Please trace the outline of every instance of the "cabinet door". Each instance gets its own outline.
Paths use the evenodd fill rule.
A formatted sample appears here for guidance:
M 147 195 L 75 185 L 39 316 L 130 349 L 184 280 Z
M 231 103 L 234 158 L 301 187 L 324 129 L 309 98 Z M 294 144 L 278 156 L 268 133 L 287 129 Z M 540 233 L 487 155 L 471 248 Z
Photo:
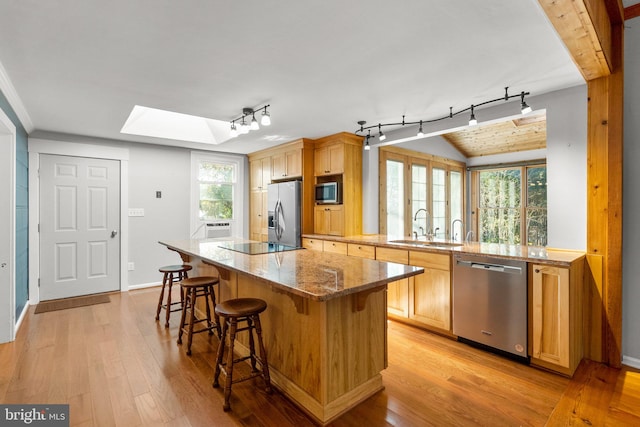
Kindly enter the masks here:
M 328 161 L 328 168 L 330 174 L 340 174 L 344 172 L 344 144 L 335 144 L 327 147 L 328 151 L 327 155 Z
M 401 279 L 401 280 L 389 283 L 387 286 L 387 310 L 389 314 L 405 318 L 409 318 L 409 279 Z M 382 247 L 376 247 L 376 259 L 380 261 L 391 262 L 402 264 L 408 264 L 409 260 L 408 251 L 404 250 L 394 249 Z
M 570 330 L 569 319 L 570 314 L 569 299 L 569 269 L 560 267 L 537 265 L 532 265 L 532 340 L 532 357 L 549 363 L 568 368 L 570 363 L 570 339 L 569 334 Z
M 302 246 L 307 249 L 310 249 L 322 252 L 323 250 L 323 242 L 324 241 L 315 239 L 307 238 L 303 238 L 302 241 Z
M 413 277 L 409 282 L 409 318 L 429 326 L 434 327 L 450 332 L 451 326 L 451 312 L 450 308 L 451 302 L 450 259 L 449 255 L 410 251 L 409 264 L 424 267 L 424 273 Z
M 302 149 L 295 149 L 285 153 L 285 160 L 286 172 L 285 170 L 286 177 L 295 177 L 302 176 Z
M 320 205 L 314 206 L 314 233 L 317 234 L 323 235 L 327 234 L 327 221 L 325 217 L 326 215 L 325 207 Z
M 267 186 L 270 182 L 271 176 L 271 160 L 268 156 L 267 158 L 257 159 L 250 161 L 250 187 L 251 191 L 257 191 L 266 190 Z
M 329 169 L 329 165 L 328 152 L 327 147 L 323 147 L 314 149 L 314 172 L 315 176 L 319 176 L 327 174 L 331 171 Z
M 334 205 L 327 208 L 325 216 L 327 223 L 327 232 L 326 234 L 338 236 L 344 236 L 344 211 L 342 205 Z
M 250 194 L 250 240 L 264 241 L 268 240 L 267 219 L 267 214 L 266 210 L 267 204 L 267 191 L 252 191 Z
M 277 180 L 282 179 L 286 177 L 286 157 L 285 153 L 279 153 L 271 156 L 271 180 Z

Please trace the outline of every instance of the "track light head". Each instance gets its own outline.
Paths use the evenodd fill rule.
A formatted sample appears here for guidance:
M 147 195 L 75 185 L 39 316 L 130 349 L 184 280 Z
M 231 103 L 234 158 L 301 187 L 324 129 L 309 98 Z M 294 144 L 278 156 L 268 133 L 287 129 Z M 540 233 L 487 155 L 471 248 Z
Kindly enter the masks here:
M 422 120 L 420 120 L 420 125 L 417 135 L 419 137 L 423 137 L 424 135 L 422 124 Z
M 365 151 L 369 151 L 370 150 L 370 146 L 369 141 L 371 137 L 371 131 L 369 130 L 368 134 L 366 137 L 364 149 Z M 365 123 L 361 123 L 362 124 L 361 125 Z M 360 121 L 359 123 L 360 125 Z
M 255 117 L 255 112 L 252 117 L 251 123 L 250 125 L 250 129 L 253 130 L 259 130 L 259 125 Z
M 381 124 L 379 124 L 379 133 L 378 137 L 380 141 L 384 141 L 386 139 L 386 135 L 382 132 L 381 128 Z
M 269 126 L 271 123 L 270 117 L 270 113 L 267 111 L 267 107 L 265 105 L 261 118 L 261 124 L 264 126 Z
M 246 123 L 244 117 L 242 117 L 242 122 L 241 122 L 239 130 L 240 134 L 245 134 L 249 133 L 250 129 L 250 127 L 248 123 Z
M 233 122 L 231 123 L 230 136 L 232 138 L 234 138 L 238 136 L 238 131 L 236 127 L 235 122 Z
M 528 105 L 524 99 L 525 95 L 525 93 L 523 92 L 521 92 L 521 112 L 524 116 L 532 111 L 532 108 L 529 106 Z
M 475 106 L 471 105 L 471 113 L 469 122 L 469 126 L 474 126 L 478 124 L 478 122 L 476 118 L 475 117 L 474 111 L 474 107 Z

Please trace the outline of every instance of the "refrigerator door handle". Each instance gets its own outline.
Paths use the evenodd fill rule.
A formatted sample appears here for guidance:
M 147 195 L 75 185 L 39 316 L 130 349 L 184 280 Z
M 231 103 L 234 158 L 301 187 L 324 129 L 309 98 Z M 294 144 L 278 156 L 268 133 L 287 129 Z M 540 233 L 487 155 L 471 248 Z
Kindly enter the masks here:
M 280 240 L 282 237 L 284 224 L 281 224 L 281 219 L 283 219 L 283 215 L 282 210 L 283 210 L 281 201 L 279 198 L 276 203 L 274 215 L 275 215 L 275 231 L 277 239 Z

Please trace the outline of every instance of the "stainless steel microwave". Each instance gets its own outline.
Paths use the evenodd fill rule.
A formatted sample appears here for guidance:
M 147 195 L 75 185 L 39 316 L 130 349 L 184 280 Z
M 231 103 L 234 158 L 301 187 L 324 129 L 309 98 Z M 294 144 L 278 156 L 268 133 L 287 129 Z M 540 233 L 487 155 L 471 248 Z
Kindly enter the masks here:
M 319 204 L 335 204 L 342 203 L 342 191 L 340 183 L 336 182 L 328 182 L 315 185 L 315 202 Z

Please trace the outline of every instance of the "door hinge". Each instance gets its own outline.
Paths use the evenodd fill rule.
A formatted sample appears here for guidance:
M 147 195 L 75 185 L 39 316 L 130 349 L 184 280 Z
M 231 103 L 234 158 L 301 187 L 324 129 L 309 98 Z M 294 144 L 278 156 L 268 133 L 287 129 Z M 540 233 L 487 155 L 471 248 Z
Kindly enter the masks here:
M 40 278 L 38 278 L 38 287 L 40 287 Z
M 38 234 L 40 231 L 40 225 L 38 222 L 37 229 Z

